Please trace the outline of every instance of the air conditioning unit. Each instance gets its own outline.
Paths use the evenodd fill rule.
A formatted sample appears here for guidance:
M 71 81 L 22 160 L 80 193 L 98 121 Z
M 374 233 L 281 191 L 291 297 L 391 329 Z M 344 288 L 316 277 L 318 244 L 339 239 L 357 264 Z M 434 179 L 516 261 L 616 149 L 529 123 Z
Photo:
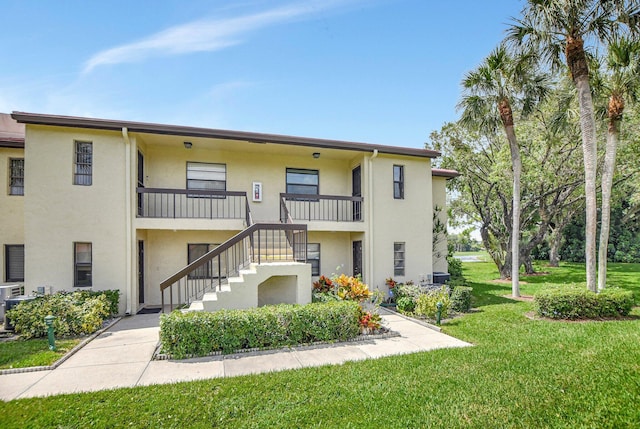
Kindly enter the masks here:
M 24 287 L 23 285 L 19 285 L 17 286 L 12 286 L 10 290 L 9 288 L 9 294 L 8 298 L 13 298 L 17 296 L 24 295 Z

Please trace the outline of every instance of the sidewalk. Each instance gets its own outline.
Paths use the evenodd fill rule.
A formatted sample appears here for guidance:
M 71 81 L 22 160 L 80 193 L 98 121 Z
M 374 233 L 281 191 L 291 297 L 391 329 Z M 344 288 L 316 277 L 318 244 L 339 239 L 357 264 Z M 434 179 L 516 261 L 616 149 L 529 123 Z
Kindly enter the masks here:
M 383 318 L 390 329 L 399 333 L 401 337 L 394 337 L 329 345 L 305 346 L 287 349 L 200 358 L 177 361 L 165 360 L 151 360 L 158 343 L 159 314 L 134 315 L 123 319 L 89 343 L 54 370 L 0 375 L 0 399 L 4 401 L 21 398 L 139 386 L 224 377 L 325 365 L 451 347 L 466 347 L 470 344 L 436 331 L 417 322 L 395 314 L 384 314 Z

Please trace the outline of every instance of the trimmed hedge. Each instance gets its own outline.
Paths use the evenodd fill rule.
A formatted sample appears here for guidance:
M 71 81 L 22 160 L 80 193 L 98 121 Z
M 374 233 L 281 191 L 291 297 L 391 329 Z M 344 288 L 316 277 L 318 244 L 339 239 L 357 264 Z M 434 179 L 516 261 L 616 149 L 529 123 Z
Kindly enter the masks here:
M 473 289 L 471 287 L 459 286 L 455 286 L 451 294 L 451 310 L 458 312 L 468 312 L 471 308 L 471 294 Z
M 583 287 L 573 286 L 568 287 L 547 289 L 536 294 L 534 298 L 536 311 L 539 316 L 557 319 L 594 319 L 627 316 L 630 312 L 635 302 L 633 292 L 612 287 L 605 289 L 598 293 L 592 292 Z
M 227 355 L 241 349 L 262 348 L 272 348 L 323 341 L 343 341 L 357 336 L 360 332 L 359 321 L 359 303 L 351 301 L 335 301 L 324 303 L 315 303 L 304 305 L 290 305 L 286 304 L 242 310 L 222 310 L 215 312 L 193 312 L 183 313 L 179 311 L 161 315 L 160 324 L 160 337 L 163 352 L 177 359 L 193 356 L 204 356 L 219 351 Z
M 25 339 L 47 336 L 47 327 L 44 321 L 45 316 L 52 315 L 56 317 L 53 324 L 56 337 L 63 337 L 90 334 L 101 328 L 105 319 L 109 316 L 113 301 L 110 301 L 104 293 L 88 291 L 81 291 L 77 292 L 60 292 L 55 294 L 40 296 L 33 300 L 22 302 L 6 313 L 14 326 L 15 332 Z

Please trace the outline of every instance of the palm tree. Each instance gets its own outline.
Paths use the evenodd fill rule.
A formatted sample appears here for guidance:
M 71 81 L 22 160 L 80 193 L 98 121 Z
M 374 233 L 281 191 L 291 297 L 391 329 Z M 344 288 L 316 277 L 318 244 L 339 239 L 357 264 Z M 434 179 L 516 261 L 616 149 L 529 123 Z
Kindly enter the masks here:
M 546 76 L 537 73 L 537 58 L 529 53 L 513 57 L 502 43 L 487 57 L 477 69 L 467 74 L 462 82 L 464 90 L 462 99 L 458 106 L 462 111 L 460 123 L 483 132 L 495 133 L 500 124 L 503 128 L 509 144 L 513 173 L 513 195 L 511 232 L 510 236 L 511 246 L 511 264 L 512 296 L 520 297 L 519 287 L 520 249 L 519 245 L 520 235 L 520 185 L 522 166 L 520 151 L 515 132 L 513 108 L 517 108 L 525 115 L 529 114 L 545 95 L 549 86 Z
M 602 194 L 601 223 L 598 262 L 598 290 L 606 288 L 607 268 L 607 256 L 610 225 L 611 193 L 616 162 L 616 155 L 620 132 L 620 127 L 625 106 L 625 99 L 635 102 L 640 88 L 640 43 L 621 36 L 615 39 L 609 44 L 606 65 L 609 77 L 601 80 L 603 93 L 608 96 L 606 115 L 608 121 L 606 146 L 601 185 Z
M 508 39 L 520 47 L 534 49 L 554 67 L 559 67 L 563 56 L 577 90 L 580 113 L 580 123 L 585 171 L 586 242 L 585 249 L 587 288 L 596 292 L 596 241 L 597 219 L 596 182 L 597 154 L 595 116 L 589 80 L 589 70 L 584 41 L 592 41 L 605 45 L 607 40 L 619 33 L 623 23 L 635 30 L 640 23 L 640 6 L 636 0 L 527 0 L 522 12 L 522 18 L 516 21 L 508 31 Z

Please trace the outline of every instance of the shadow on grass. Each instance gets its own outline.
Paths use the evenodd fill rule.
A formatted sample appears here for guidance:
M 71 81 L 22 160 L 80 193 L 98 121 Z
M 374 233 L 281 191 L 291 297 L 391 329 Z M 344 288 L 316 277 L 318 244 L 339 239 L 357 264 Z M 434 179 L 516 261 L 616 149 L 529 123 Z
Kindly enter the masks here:
M 513 301 L 503 296 L 508 294 L 512 291 L 509 285 L 494 283 L 468 282 L 469 287 L 473 287 L 473 308 L 479 308 L 484 306 L 504 304 L 512 302 Z
M 536 264 L 535 268 L 537 273 L 538 274 L 532 275 L 521 274 L 521 280 L 531 284 L 538 284 L 551 283 L 555 284 L 574 283 L 582 283 L 586 282 L 586 274 L 584 264 L 564 263 L 559 267 L 550 267 L 543 264 Z

